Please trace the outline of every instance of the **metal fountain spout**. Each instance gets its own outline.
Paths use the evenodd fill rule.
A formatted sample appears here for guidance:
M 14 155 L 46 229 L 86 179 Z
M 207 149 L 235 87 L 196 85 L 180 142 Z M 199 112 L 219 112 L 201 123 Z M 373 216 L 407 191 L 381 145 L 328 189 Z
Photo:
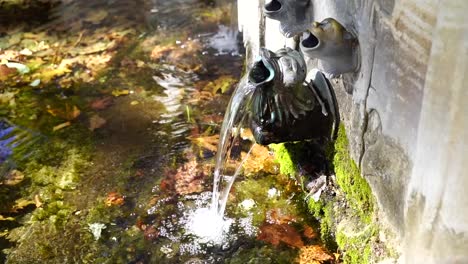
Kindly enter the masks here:
M 305 31 L 310 25 L 313 21 L 313 8 L 311 0 L 267 0 L 263 8 L 263 12 L 268 18 L 280 21 L 280 30 L 282 34 L 288 38 L 292 37 Z
M 264 49 L 260 50 L 260 55 L 248 73 L 248 83 L 255 87 L 249 107 L 250 121 L 250 127 L 257 143 L 264 145 L 274 143 L 312 139 L 332 139 L 336 133 L 339 120 L 336 100 L 330 83 L 321 72 L 317 71 L 309 82 L 306 81 L 307 70 L 305 60 L 300 52 L 286 47 L 275 52 Z
M 329 74 L 334 75 L 357 71 L 359 67 L 359 58 L 358 41 L 356 37 L 342 26 L 339 22 L 332 18 L 328 18 L 319 23 L 315 21 L 310 29 L 303 33 L 300 44 L 300 48 L 306 57 L 318 59 L 319 61 L 319 69 Z

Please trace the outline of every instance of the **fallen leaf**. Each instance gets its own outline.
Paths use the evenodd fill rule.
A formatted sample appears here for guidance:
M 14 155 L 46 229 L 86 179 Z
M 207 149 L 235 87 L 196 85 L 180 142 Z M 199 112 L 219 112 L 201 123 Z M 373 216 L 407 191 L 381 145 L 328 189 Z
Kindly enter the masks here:
M 30 72 L 30 68 L 26 65 L 19 63 L 13 62 L 9 62 L 5 64 L 8 68 L 15 69 L 22 75 Z
M 40 197 L 37 193 L 34 197 L 34 202 L 37 208 L 39 208 L 43 206 L 43 203 L 40 199 Z
M 54 132 L 62 129 L 71 125 L 71 122 L 69 121 L 66 122 L 53 127 L 53 130 Z
M 40 84 L 41 80 L 40 79 L 36 79 L 32 81 L 29 85 L 32 87 L 36 87 Z
M 150 241 L 154 240 L 159 237 L 159 232 L 155 227 L 151 225 L 152 226 L 146 226 L 146 228 L 144 230 L 144 237 L 146 240 L 150 240 Z
M 269 224 L 267 223 L 260 227 L 260 231 L 257 237 L 257 239 L 270 243 L 273 245 L 278 246 L 282 242 L 292 247 L 300 248 L 304 246 L 304 244 L 300 235 L 294 227 L 290 225 L 286 224 L 276 225 L 278 224 Z
M 12 221 L 16 220 L 12 217 L 7 217 L 5 218 L 4 216 L 0 215 L 0 221 Z
M 13 68 L 10 68 L 5 65 L 0 65 L 0 81 L 4 81 L 8 79 L 10 76 L 18 73 L 17 69 Z
M 280 208 L 275 208 L 268 211 L 266 217 L 267 215 L 267 222 L 271 224 L 275 224 L 279 225 L 293 223 L 291 222 L 296 222 L 296 218 L 294 216 L 284 213 L 282 209 Z
M 121 95 L 126 95 L 130 94 L 130 91 L 126 89 L 124 90 L 116 90 L 112 91 L 112 95 L 116 97 L 123 96 Z
M 3 184 L 8 186 L 12 186 L 16 185 L 20 183 L 24 180 L 24 174 L 20 171 L 16 170 L 12 170 L 6 175 L 4 180 L 1 183 L 0 181 L 0 185 Z
M 124 200 L 125 201 L 123 196 L 116 192 L 109 192 L 105 201 L 105 205 L 110 207 L 111 206 L 119 206 L 124 204 Z
M 73 120 L 77 118 L 81 113 L 81 112 L 77 106 L 66 103 L 64 107 L 58 108 L 54 108 L 48 107 L 47 112 L 54 116 L 62 118 L 68 120 Z
M 36 74 L 34 76 L 41 79 L 43 83 L 48 83 L 53 79 L 57 77 L 59 77 L 71 72 L 72 71 L 65 66 L 60 66 L 56 67 L 52 66 L 51 67 L 47 67 L 42 69 Z
M 95 10 L 91 12 L 90 11 L 88 16 L 84 18 L 84 21 L 89 22 L 93 24 L 98 24 L 108 16 L 108 12 L 105 10 L 101 9 L 99 10 Z
M 260 144 L 255 144 L 252 148 L 250 153 L 250 157 L 244 162 L 243 166 L 245 174 L 256 174 L 262 171 L 272 174 L 278 174 L 278 166 L 275 161 L 274 157 L 270 152 L 267 147 L 259 145 Z M 247 153 L 243 152 L 240 154 L 243 160 L 247 154 Z
M 19 52 L 21 55 L 29 56 L 33 54 L 34 53 L 30 50 L 26 48 L 22 50 Z
M 318 237 L 318 235 L 314 230 L 313 228 L 307 225 L 306 226 L 305 224 L 303 233 L 306 238 L 310 239 L 314 239 Z
M 30 205 L 35 205 L 35 202 L 30 200 L 24 199 L 19 199 L 15 201 L 15 205 L 11 208 L 11 212 L 16 213 L 21 210 Z
M 95 101 L 91 102 L 90 107 L 94 110 L 103 110 L 109 107 L 113 104 L 113 98 L 109 96 L 101 98 L 94 100 Z
M 204 148 L 213 152 L 215 152 L 217 151 L 217 147 L 219 140 L 219 135 L 211 135 L 213 136 L 195 137 L 189 137 L 190 140 L 196 145 L 200 147 Z
M 300 251 L 297 261 L 300 264 L 317 264 L 332 263 L 336 263 L 336 259 L 334 255 L 329 252 L 328 251 L 328 250 L 323 247 L 319 245 L 309 245 L 311 246 L 306 246 L 301 248 Z
M 193 159 L 184 164 L 178 168 L 177 172 L 174 177 L 175 181 L 175 189 L 177 193 L 182 195 L 194 193 L 202 191 L 203 187 L 202 185 L 203 183 L 204 173 L 199 169 L 199 165 L 194 157 Z
M 93 130 L 100 128 L 105 125 L 107 121 L 99 116 L 99 115 L 96 114 L 92 116 L 89 121 L 89 127 L 88 127 L 91 131 L 95 131 Z

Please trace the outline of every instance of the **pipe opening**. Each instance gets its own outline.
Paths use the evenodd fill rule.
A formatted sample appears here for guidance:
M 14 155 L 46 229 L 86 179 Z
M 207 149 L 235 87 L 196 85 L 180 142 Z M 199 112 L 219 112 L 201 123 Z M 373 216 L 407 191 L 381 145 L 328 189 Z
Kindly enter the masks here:
M 279 11 L 281 9 L 282 5 L 279 1 L 275 0 L 270 1 L 268 4 L 265 5 L 265 10 L 271 12 Z
M 255 84 L 258 84 L 267 81 L 270 76 L 270 72 L 262 60 L 259 60 L 261 61 L 256 62 L 250 72 L 249 76 L 249 80 Z
M 319 43 L 319 39 L 313 34 L 309 32 L 305 32 L 303 35 L 303 39 L 301 43 L 303 47 L 308 48 L 313 48 L 317 47 Z

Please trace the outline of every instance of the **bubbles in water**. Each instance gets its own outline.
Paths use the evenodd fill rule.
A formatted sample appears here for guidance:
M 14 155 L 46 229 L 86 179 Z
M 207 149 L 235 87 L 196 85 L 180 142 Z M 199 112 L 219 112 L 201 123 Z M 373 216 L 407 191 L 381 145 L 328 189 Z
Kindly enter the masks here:
M 207 243 L 220 244 L 224 241 L 227 236 L 230 227 L 233 222 L 233 220 L 229 218 L 225 219 L 221 216 L 217 214 L 216 210 L 209 208 L 200 208 L 192 212 L 190 216 L 187 224 L 187 228 L 189 233 L 196 235 L 201 243 Z

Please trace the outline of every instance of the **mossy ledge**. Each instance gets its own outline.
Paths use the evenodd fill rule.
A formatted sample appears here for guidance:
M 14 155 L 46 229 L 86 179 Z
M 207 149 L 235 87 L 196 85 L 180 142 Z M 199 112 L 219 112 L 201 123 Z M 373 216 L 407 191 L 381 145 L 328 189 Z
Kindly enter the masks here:
M 395 251 L 383 242 L 381 238 L 386 232 L 378 221 L 376 203 L 369 184 L 362 176 L 359 168 L 349 154 L 349 145 L 344 126 L 340 125 L 337 141 L 326 150 L 324 155 L 328 156 L 330 170 L 328 187 L 322 193 L 317 202 L 304 192 L 304 196 L 311 214 L 320 221 L 320 231 L 322 239 L 329 249 L 336 250 L 340 253 L 343 263 L 361 264 L 366 263 L 376 263 L 388 259 L 393 259 L 397 257 Z M 298 169 L 305 156 L 311 156 L 305 149 L 307 144 L 302 143 L 269 145 L 275 153 L 276 160 L 280 165 L 280 172 L 294 177 L 304 182 L 304 177 Z

